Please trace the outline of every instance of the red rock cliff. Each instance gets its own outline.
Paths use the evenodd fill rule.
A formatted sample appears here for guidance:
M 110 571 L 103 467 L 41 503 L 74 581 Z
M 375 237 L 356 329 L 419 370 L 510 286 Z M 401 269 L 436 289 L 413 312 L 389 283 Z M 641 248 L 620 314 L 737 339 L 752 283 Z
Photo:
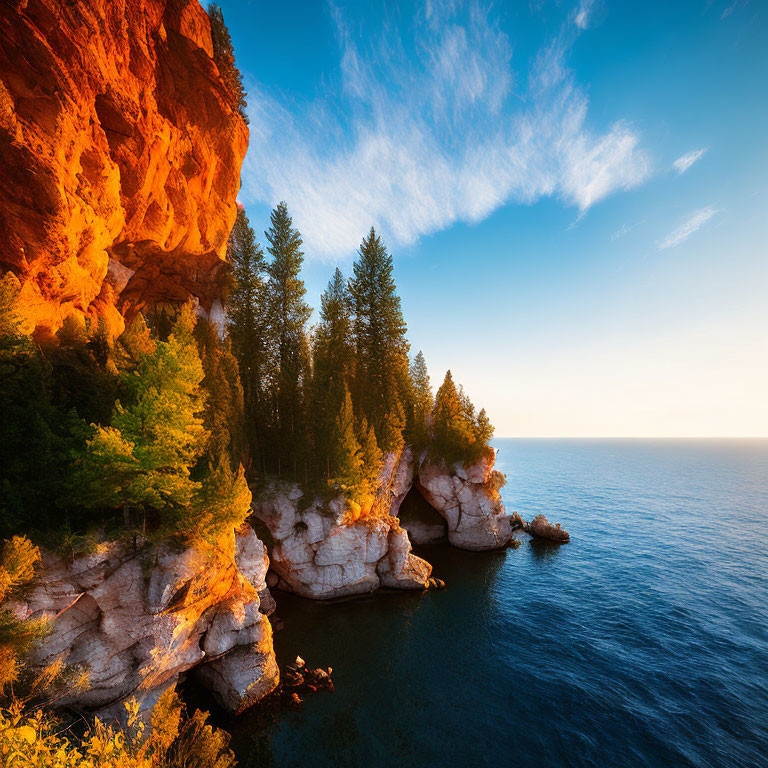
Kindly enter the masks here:
M 42 332 L 56 330 L 70 313 L 104 317 L 114 333 L 122 330 L 122 319 L 149 303 L 184 300 L 192 293 L 208 309 L 218 294 L 228 234 L 234 221 L 241 169 L 249 133 L 214 62 L 210 23 L 206 13 L 196 0 L 0 0 L 0 269 L 15 271 L 22 283 L 22 305 L 31 326 Z

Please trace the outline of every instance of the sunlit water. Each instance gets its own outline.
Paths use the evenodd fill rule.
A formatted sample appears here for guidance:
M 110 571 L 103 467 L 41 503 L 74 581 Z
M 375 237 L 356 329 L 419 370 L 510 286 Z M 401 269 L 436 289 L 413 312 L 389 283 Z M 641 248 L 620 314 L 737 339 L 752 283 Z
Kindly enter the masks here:
M 449 587 L 443 592 L 378 594 L 371 598 L 323 605 L 278 593 L 278 610 L 287 627 L 275 637 L 281 665 L 300 653 L 312 665 L 333 666 L 336 692 L 311 695 L 300 709 L 270 715 L 248 714 L 230 723 L 241 764 L 287 766 L 600 766 L 768 766 L 768 442 L 536 441 L 498 440 L 498 467 L 508 475 L 503 501 L 528 517 L 541 510 L 571 532 L 572 542 L 564 546 L 524 543 L 519 549 L 480 555 L 437 546 L 423 552 Z

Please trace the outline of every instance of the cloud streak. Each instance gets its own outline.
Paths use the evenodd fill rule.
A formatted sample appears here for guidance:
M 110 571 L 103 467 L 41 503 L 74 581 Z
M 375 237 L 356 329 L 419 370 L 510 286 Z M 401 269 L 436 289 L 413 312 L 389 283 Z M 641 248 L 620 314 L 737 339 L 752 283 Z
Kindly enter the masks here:
M 686 240 L 697 231 L 719 211 L 711 205 L 691 213 L 681 226 L 673 231 L 659 243 L 659 249 L 662 250 L 677 246 Z
M 595 0 L 581 0 L 578 9 L 575 14 L 574 18 L 574 22 L 579 29 L 584 30 L 588 28 L 590 14 Z
M 707 152 L 708 148 L 704 148 L 689 152 L 680 157 L 674 161 L 673 166 L 679 175 L 683 174 Z
M 297 106 L 257 85 L 249 84 L 251 143 L 244 171 L 244 199 L 269 204 L 285 199 L 303 235 L 309 256 L 335 261 L 352 253 L 371 224 L 381 230 L 390 245 L 403 246 L 458 222 L 479 222 L 505 203 L 529 203 L 552 195 L 583 213 L 611 193 L 640 185 L 650 174 L 650 160 L 634 127 L 619 119 L 601 132 L 588 125 L 588 99 L 565 64 L 570 43 L 566 33 L 544 45 L 527 72 L 513 69 L 512 43 L 485 7 L 473 0 L 450 3 L 424 3 L 414 24 L 417 35 L 389 23 L 373 38 L 348 12 L 334 9 L 340 47 L 339 81 L 312 103 Z

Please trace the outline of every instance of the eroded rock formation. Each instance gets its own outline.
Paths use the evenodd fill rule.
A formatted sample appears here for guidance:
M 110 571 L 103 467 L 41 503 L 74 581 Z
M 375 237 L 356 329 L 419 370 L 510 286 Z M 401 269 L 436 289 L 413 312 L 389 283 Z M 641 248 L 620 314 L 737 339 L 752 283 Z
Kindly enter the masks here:
M 267 526 L 272 540 L 270 544 L 271 567 L 280 578 L 277 586 L 307 597 L 323 599 L 370 592 L 379 587 L 424 589 L 429 581 L 432 566 L 411 552 L 411 541 L 418 544 L 447 535 L 451 544 L 462 549 L 481 550 L 505 547 L 521 524 L 518 517 L 506 514 L 499 492 L 505 478 L 493 469 L 493 457 L 485 458 L 466 468 L 460 465 L 449 468 L 426 462 L 407 448 L 399 454 L 386 454 L 377 492 L 376 514 L 357 520 L 351 520 L 343 495 L 329 501 L 308 497 L 299 486 L 275 483 L 259 492 L 253 504 L 254 516 Z M 446 522 L 421 526 L 408 517 L 401 526 L 398 516 L 403 501 L 414 487 L 435 514 Z
M 525 527 L 526 531 L 532 536 L 536 538 L 543 538 L 562 543 L 568 542 L 570 539 L 568 532 L 561 528 L 559 524 L 554 525 L 550 523 L 545 516 L 540 514 L 536 516 Z
M 149 304 L 182 302 L 193 294 L 209 312 L 219 297 L 227 238 L 235 218 L 241 168 L 249 135 L 214 60 L 210 22 L 198 0 L 71 0 L 5 0 L 0 6 L 0 268 L 13 270 L 22 282 L 21 305 L 30 329 L 42 334 L 58 329 L 70 313 L 104 318 L 113 334 L 122 330 L 123 318 Z
M 505 481 L 504 476 L 493 469 L 494 459 L 488 456 L 467 467 L 457 464 L 449 468 L 443 465 L 424 462 L 419 466 L 415 481 L 416 486 L 427 501 L 446 519 L 448 539 L 451 545 L 462 549 L 473 550 L 496 549 L 507 545 L 515 529 L 516 519 L 506 513 L 499 491 Z
M 179 551 L 165 545 L 133 553 L 132 547 L 118 543 L 102 544 L 96 553 L 75 559 L 70 565 L 48 551 L 43 554 L 43 571 L 37 587 L 15 609 L 20 618 L 51 618 L 53 629 L 31 661 L 42 668 L 60 659 L 70 671 L 86 673 L 88 682 L 82 689 L 70 688 L 60 702 L 118 717 L 124 700 L 135 696 L 146 710 L 152 707 L 162 691 L 194 667 L 222 705 L 234 713 L 240 711 L 276 687 L 280 679 L 272 646 L 272 630 L 266 614 L 275 607 L 265 581 L 269 561 L 264 545 L 247 524 L 214 551 L 191 548 Z
M 406 531 L 399 526 L 397 519 L 386 515 L 377 515 L 367 519 L 354 521 L 349 520 L 346 500 L 340 496 L 329 501 L 318 498 L 307 501 L 301 487 L 275 484 L 263 491 L 260 500 L 253 501 L 254 515 L 267 526 L 273 540 L 270 546 L 271 566 L 280 578 L 279 587 L 306 597 L 324 599 L 371 592 L 380 586 L 407 589 L 425 589 L 431 572 L 431 565 L 411 553 L 411 547 Z

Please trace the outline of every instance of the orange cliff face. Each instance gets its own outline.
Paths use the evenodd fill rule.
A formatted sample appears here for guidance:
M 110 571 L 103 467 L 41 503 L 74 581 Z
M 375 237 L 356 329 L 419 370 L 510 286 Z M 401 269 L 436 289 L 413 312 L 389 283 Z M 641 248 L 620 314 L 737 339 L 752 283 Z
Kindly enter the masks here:
M 0 270 L 12 270 L 22 282 L 20 309 L 38 335 L 57 331 L 69 314 L 105 319 L 111 334 L 122 332 L 124 318 L 153 303 L 184 301 L 192 294 L 208 311 L 220 293 L 227 239 L 235 218 L 241 167 L 248 144 L 248 130 L 214 61 L 210 22 L 206 13 L 196 0 L 0 0 Z

